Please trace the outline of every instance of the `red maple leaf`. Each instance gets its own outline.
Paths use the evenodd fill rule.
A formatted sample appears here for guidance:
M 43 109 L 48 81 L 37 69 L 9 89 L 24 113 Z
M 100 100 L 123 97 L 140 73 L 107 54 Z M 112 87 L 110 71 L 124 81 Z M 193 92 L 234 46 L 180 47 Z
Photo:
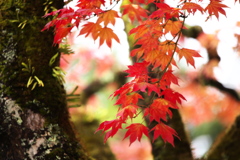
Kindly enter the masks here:
M 146 89 L 148 89 L 148 96 L 149 94 L 149 97 L 152 92 L 153 91 L 159 95 L 160 95 L 160 90 L 158 86 L 153 84 L 151 84 L 147 82 L 137 82 L 139 83 L 135 83 L 133 86 L 133 92 L 138 91 L 146 92 Z
M 78 4 L 76 6 L 83 9 L 87 9 L 100 8 L 101 4 L 102 5 L 104 6 L 105 4 L 105 0 L 78 0 Z
M 130 92 L 132 87 L 132 83 L 130 82 L 129 82 L 125 84 L 114 92 L 114 93 L 109 96 L 111 97 L 115 97 L 119 95 L 122 96 L 120 95 L 124 95 Z
M 162 79 L 166 81 L 167 83 L 168 81 L 167 85 L 168 84 L 169 87 L 171 83 L 173 83 L 177 85 L 179 85 L 178 82 L 178 77 L 177 77 L 174 75 L 172 70 L 167 70 L 162 77 Z
M 154 120 L 158 122 L 160 122 L 161 119 L 165 121 L 167 121 L 167 116 L 168 114 L 171 118 L 172 117 L 172 113 L 170 109 L 168 108 L 172 107 L 170 108 L 175 108 L 177 107 L 173 107 L 173 105 L 168 101 L 162 98 L 157 98 L 159 99 L 155 99 L 151 105 L 149 106 L 151 107 L 146 108 L 144 112 L 144 116 L 149 116 L 150 122 L 152 122 Z
M 95 9 L 89 8 L 91 9 L 77 9 L 75 12 L 76 17 L 75 19 L 76 21 L 80 20 L 84 19 L 82 20 L 90 19 L 88 18 L 94 15 L 98 15 L 102 13 L 103 13 L 105 12 L 101 9 Z M 78 22 L 74 22 L 76 23 Z
M 163 18 L 163 17 L 167 19 L 168 20 L 174 17 L 178 19 L 180 14 L 181 16 L 182 14 L 179 8 L 174 8 L 169 6 L 168 4 L 164 3 L 155 3 L 158 8 L 159 8 L 158 10 L 153 12 L 150 16 L 150 18 Z
M 166 89 L 160 94 L 164 96 L 164 100 L 165 99 L 173 103 L 173 104 L 177 104 L 177 103 L 181 104 L 182 100 L 186 100 L 184 96 L 181 94 L 172 90 L 173 89 L 168 88 Z
M 106 143 L 106 142 L 109 137 L 113 137 L 117 132 L 120 129 L 122 129 L 122 124 L 125 123 L 125 120 L 121 119 L 114 119 L 116 120 L 106 121 L 101 123 L 95 132 L 95 133 L 99 131 L 99 130 L 103 130 L 103 132 L 107 131 L 108 130 L 110 131 L 106 132 L 104 139 L 104 143 Z
M 160 135 L 161 137 L 165 143 L 167 142 L 171 144 L 173 147 L 174 145 L 174 136 L 178 138 L 179 140 L 180 138 L 178 136 L 176 131 L 170 127 L 168 126 L 163 123 L 158 123 L 155 127 L 150 130 L 151 131 L 149 132 L 154 131 L 153 143 Z
M 54 31 L 55 33 L 54 40 L 54 44 L 58 44 L 61 43 L 63 38 L 67 36 L 67 34 L 71 32 L 71 29 L 76 25 L 71 23 L 73 22 L 71 22 L 75 14 L 73 9 L 71 8 L 65 8 L 57 11 L 54 11 L 50 13 L 45 15 L 44 17 L 57 15 L 55 19 L 47 23 L 41 31 L 43 31 L 50 28 L 51 27 L 55 27 Z
M 176 77 L 172 72 L 174 71 L 170 70 L 167 70 L 163 75 L 161 79 L 160 80 L 159 84 L 161 88 L 161 89 L 165 90 L 165 89 L 170 87 L 171 83 L 173 83 L 177 85 L 179 85 L 178 82 L 178 77 Z M 153 82 L 155 81 L 154 79 Z
M 65 9 L 68 9 L 66 8 L 62 9 L 61 9 L 54 11 L 53 11 L 44 15 L 43 18 L 45 18 L 49 16 L 54 16 L 60 12 Z
M 121 94 L 115 104 L 116 105 L 122 105 L 122 107 L 124 107 L 130 105 L 135 105 L 137 104 L 139 99 L 143 99 L 143 98 L 140 94 L 136 93 L 131 93 L 129 94 Z
M 135 64 L 128 66 L 129 69 L 124 71 L 127 73 L 128 73 L 130 74 L 126 77 L 133 77 L 137 78 L 140 77 L 144 77 L 144 79 L 145 79 L 149 78 L 148 73 L 147 66 L 150 64 L 145 61 L 142 62 L 138 63 L 133 63 Z
M 57 44 L 61 43 L 63 38 L 67 36 L 68 32 L 69 34 L 71 30 L 74 26 L 70 23 L 62 23 L 62 25 L 55 26 L 57 27 L 55 30 L 55 34 L 53 43 L 54 42 L 56 44 Z
M 139 107 L 136 105 L 129 105 L 124 107 L 117 113 L 117 116 L 120 116 L 120 118 L 125 120 L 129 117 L 132 119 L 134 116 L 134 114 L 135 116 Z
M 148 137 L 149 137 L 148 133 L 148 129 L 147 127 L 140 123 L 134 123 L 129 126 L 125 128 L 129 130 L 125 133 L 124 139 L 128 137 L 129 135 L 130 137 L 130 146 L 134 141 L 138 140 L 140 143 L 143 134 Z

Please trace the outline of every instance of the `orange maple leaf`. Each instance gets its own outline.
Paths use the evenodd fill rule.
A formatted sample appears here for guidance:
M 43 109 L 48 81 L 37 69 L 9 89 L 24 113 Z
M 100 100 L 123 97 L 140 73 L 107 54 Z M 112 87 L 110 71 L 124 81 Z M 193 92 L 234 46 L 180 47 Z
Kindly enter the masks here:
M 119 18 L 117 11 L 113 10 L 108 10 L 110 11 L 107 11 L 103 13 L 98 15 L 99 16 L 97 22 L 95 22 L 101 24 L 99 23 L 104 22 L 105 27 L 106 26 L 110 23 L 113 25 L 115 25 L 115 18 Z
M 182 21 L 176 21 L 168 20 L 164 28 L 165 30 L 165 34 L 169 32 L 174 36 L 182 29 Z
M 154 131 L 154 135 L 153 140 L 154 142 L 160 135 L 165 143 L 167 142 L 170 143 L 174 148 L 174 136 L 178 138 L 179 140 L 180 138 L 178 136 L 176 131 L 170 127 L 164 124 L 164 123 L 160 123 L 158 124 L 153 128 L 149 131 L 152 132 L 150 131 Z
M 191 13 L 194 15 L 197 10 L 201 12 L 203 15 L 204 10 L 201 6 L 195 3 L 191 2 L 188 2 L 184 3 L 184 4 L 182 8 L 182 10 L 188 10 L 186 11 L 190 14 Z
M 148 42 L 149 45 L 145 46 L 145 45 L 141 47 L 149 47 L 156 46 L 155 49 L 150 48 L 148 52 L 147 51 L 148 48 L 144 50 L 144 56 L 143 56 L 145 60 L 146 61 L 150 63 L 154 66 L 153 69 L 159 67 L 164 70 L 167 65 L 170 64 L 177 66 L 175 61 L 172 57 L 173 54 L 176 49 L 177 52 L 178 48 L 173 41 L 167 41 L 169 40 L 162 42 L 159 44 L 159 41 L 152 38 Z M 169 68 L 171 68 L 171 65 L 169 65 Z M 160 45 L 161 46 L 157 46 L 157 44 Z M 147 37 L 144 38 L 147 40 Z M 150 45 L 151 44 L 153 45 Z
M 129 34 L 135 34 L 134 39 L 135 37 L 135 41 L 136 40 L 140 38 L 145 34 L 148 32 L 149 32 L 149 25 L 143 24 L 141 25 L 140 25 L 130 30 Z
M 149 52 L 155 49 L 156 47 L 157 49 L 160 43 L 159 42 L 159 37 L 155 36 L 153 35 L 155 34 L 147 33 L 136 42 L 136 45 L 141 45 L 141 48 L 144 48 L 145 52 L 146 55 L 148 51 Z
M 96 23 L 91 22 L 87 22 L 89 23 L 83 25 L 83 27 L 80 31 L 79 35 L 87 34 L 85 36 L 85 37 L 89 36 L 91 34 L 94 40 L 96 40 L 98 36 L 98 32 L 102 27 L 102 26 Z
M 162 41 L 159 47 L 158 48 L 160 49 L 158 49 L 160 53 L 155 57 L 154 58 L 154 63 L 151 64 L 154 64 L 154 68 L 161 67 L 161 69 L 165 69 L 165 66 L 166 68 L 168 64 L 172 64 L 176 66 L 177 66 L 175 61 L 172 57 L 174 52 L 176 51 L 176 53 L 179 49 L 173 41 L 167 40 L 163 42 Z M 169 65 L 169 68 L 171 68 L 171 65 Z
M 207 10 L 210 16 L 214 15 L 218 18 L 217 19 L 219 18 L 219 13 L 220 13 L 226 16 L 226 13 L 224 9 L 222 8 L 227 8 L 229 7 L 221 3 L 223 1 L 221 0 L 210 0 L 210 2 L 206 8 L 205 9 L 206 12 Z
M 128 33 L 133 34 L 135 34 L 134 37 L 135 40 L 137 40 L 142 37 L 149 32 L 152 34 L 153 34 L 158 37 L 161 37 L 163 34 L 163 27 L 158 23 L 162 23 L 157 20 L 151 21 L 153 20 L 147 20 L 143 22 L 143 24 L 136 27 L 129 31 L 131 32 Z
M 148 128 L 142 124 L 140 123 L 134 123 L 129 126 L 125 128 L 129 130 L 125 133 L 124 139 L 128 137 L 129 135 L 130 137 L 130 146 L 134 141 L 138 140 L 140 142 L 141 139 L 143 134 L 147 136 L 148 137 L 149 137 L 148 132 Z
M 170 64 L 172 64 L 176 65 L 175 61 L 176 60 L 172 59 L 172 54 L 164 53 L 160 53 L 159 56 L 154 60 L 156 60 L 154 64 L 154 68 L 160 67 L 163 71 L 167 66 L 169 63 L 169 68 L 171 69 L 171 65 Z
M 179 49 L 176 44 L 176 43 L 170 40 L 166 40 L 162 42 L 161 41 L 160 47 L 160 51 L 163 53 L 169 53 L 171 56 L 176 50 L 176 53 Z
M 180 60 L 183 56 L 186 60 L 188 65 L 189 64 L 191 64 L 195 69 L 195 63 L 193 57 L 201 57 L 201 56 L 197 51 L 189 49 L 183 48 L 178 51 L 179 58 Z
M 138 61 L 143 55 L 145 51 L 145 49 L 141 47 L 139 48 L 133 49 L 130 53 L 131 57 L 132 57 L 136 56 Z
M 145 53 L 144 56 L 145 61 L 150 63 L 153 64 L 156 62 L 156 59 L 159 55 L 159 50 L 155 49 L 154 49 L 150 51 Z
M 124 5 L 120 8 L 123 8 L 123 10 L 122 14 L 124 15 L 128 14 L 129 19 L 130 17 L 131 22 L 132 22 L 136 19 L 140 22 L 142 22 L 142 18 L 140 17 L 146 18 L 148 17 L 147 12 L 148 14 L 148 11 L 142 8 L 140 5 L 136 4 L 126 4 L 128 5 Z
M 100 45 L 99 43 L 100 47 L 105 41 L 106 43 L 110 49 L 112 44 L 112 39 L 115 39 L 119 44 L 120 42 L 120 41 L 118 37 L 113 31 L 111 28 L 105 27 L 100 29 L 99 30 L 98 34 L 97 34 L 100 39 Z

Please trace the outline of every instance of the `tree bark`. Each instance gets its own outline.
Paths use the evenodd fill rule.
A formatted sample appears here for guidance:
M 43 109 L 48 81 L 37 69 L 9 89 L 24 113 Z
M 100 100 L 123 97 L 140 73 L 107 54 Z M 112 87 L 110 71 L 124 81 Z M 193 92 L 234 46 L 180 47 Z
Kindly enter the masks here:
M 11 0 L 1 0 L 0 3 L 0 143 L 0 159 L 7 160 L 22 160 L 20 159 L 43 160 L 63 159 L 70 160 L 84 160 L 89 158 L 76 138 L 75 133 L 69 120 L 69 114 L 67 109 L 66 96 L 62 83 L 57 78 L 53 76 L 53 68 L 59 65 L 59 55 L 53 64 L 49 65 L 50 59 L 58 52 L 58 48 L 52 45 L 53 40 L 53 36 L 52 32 L 41 32 L 41 30 L 48 20 L 41 18 L 45 14 L 43 9 L 51 9 L 49 7 L 62 8 L 64 3 L 60 0 L 49 1 L 51 0 L 40 1 L 22 0 L 15 1 Z M 24 64 L 28 65 L 28 70 L 24 69 Z M 43 82 L 44 86 L 39 82 Z M 32 79 L 32 83 L 27 83 L 31 81 Z
M 240 149 L 239 145 L 240 141 L 240 115 L 238 116 L 237 116 L 234 123 L 227 129 L 221 134 L 218 137 L 211 147 L 206 155 L 206 160 L 238 160 L 240 159 L 239 152 L 240 154 Z

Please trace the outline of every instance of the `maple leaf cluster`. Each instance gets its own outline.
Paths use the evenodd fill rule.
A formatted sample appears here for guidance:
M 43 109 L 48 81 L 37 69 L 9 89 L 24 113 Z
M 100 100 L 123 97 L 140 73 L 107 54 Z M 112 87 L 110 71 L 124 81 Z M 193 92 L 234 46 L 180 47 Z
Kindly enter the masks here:
M 201 57 L 197 51 L 190 49 L 181 47 L 178 43 L 183 29 L 186 29 L 184 23 L 187 16 L 196 12 L 205 13 L 209 14 L 208 18 L 214 15 L 218 19 L 220 14 L 226 15 L 224 8 L 228 7 L 223 4 L 221 0 L 210 0 L 208 5 L 204 8 L 200 5 L 203 0 L 179 0 L 178 6 L 172 7 L 165 3 L 164 0 L 131 0 L 126 4 L 122 5 L 122 16 L 128 16 L 130 22 L 139 24 L 128 33 L 133 36 L 135 41 L 135 48 L 131 51 L 130 55 L 137 58 L 137 62 L 132 65 L 125 71 L 132 80 L 121 87 L 110 96 L 117 97 L 116 105 L 118 105 L 119 109 L 115 119 L 101 123 L 97 131 L 106 132 L 104 140 L 106 142 L 108 138 L 112 137 L 121 129 L 123 129 L 123 124 L 127 124 L 125 128 L 127 130 L 124 139 L 129 137 L 130 144 L 137 140 L 140 141 L 143 135 L 150 137 L 148 133 L 153 132 L 152 142 L 160 137 L 166 142 L 171 143 L 174 147 L 174 137 L 179 138 L 176 131 L 165 123 L 172 117 L 172 109 L 178 109 L 181 104 L 182 100 L 185 100 L 184 96 L 170 88 L 172 83 L 178 85 L 178 79 L 173 73 L 173 66 L 178 67 L 176 63 L 176 56 L 179 59 L 184 58 L 188 64 L 195 68 L 194 57 Z M 105 41 L 107 46 L 111 48 L 113 40 L 120 42 L 118 37 L 110 27 L 114 27 L 116 18 L 121 18 L 119 14 L 112 9 L 120 0 L 79 0 L 76 6 L 78 9 L 67 8 L 61 9 L 50 13 L 44 16 L 55 16 L 55 18 L 46 25 L 43 30 L 49 29 L 51 27 L 55 26 L 55 33 L 54 44 L 60 43 L 65 36 L 69 33 L 73 27 L 81 28 L 79 35 L 91 36 L 95 40 L 99 40 L 100 47 Z M 133 119 L 142 114 L 144 118 L 148 118 L 151 123 L 156 121 L 156 125 L 151 129 L 142 123 L 133 123 Z M 151 13 L 143 7 L 153 3 L 156 9 Z M 97 17 L 96 22 L 88 22 L 93 17 Z M 129 123 L 128 119 L 132 120 L 130 125 Z M 110 4 L 107 7 L 106 3 Z

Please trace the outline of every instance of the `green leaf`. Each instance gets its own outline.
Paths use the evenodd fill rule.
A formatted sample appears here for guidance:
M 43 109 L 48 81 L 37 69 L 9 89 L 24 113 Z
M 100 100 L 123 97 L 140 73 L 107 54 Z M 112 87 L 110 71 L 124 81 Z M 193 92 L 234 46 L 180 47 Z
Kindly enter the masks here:
M 52 65 L 56 60 L 56 59 L 59 55 L 59 53 L 57 53 L 50 59 L 49 64 L 49 66 L 53 66 Z
M 38 78 L 39 77 L 35 76 L 34 77 L 37 81 L 38 85 L 44 87 L 44 85 L 43 81 Z
M 30 76 L 27 83 L 27 88 L 31 85 L 34 79 L 32 79 L 32 76 Z

